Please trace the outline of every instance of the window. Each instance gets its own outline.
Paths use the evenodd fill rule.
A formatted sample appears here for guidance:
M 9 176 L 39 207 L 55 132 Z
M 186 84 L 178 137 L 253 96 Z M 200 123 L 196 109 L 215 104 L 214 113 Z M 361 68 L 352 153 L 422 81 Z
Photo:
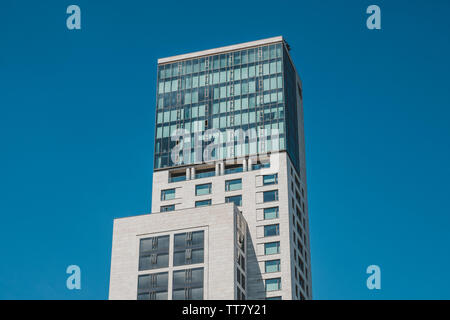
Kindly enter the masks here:
M 263 185 L 268 185 L 277 184 L 278 182 L 278 176 L 277 174 L 273 174 L 271 175 L 264 175 L 263 178 Z
M 268 225 L 264 226 L 264 237 L 276 236 L 279 235 L 279 224 L 274 224 L 272 225 Z
M 225 182 L 225 189 L 226 191 L 230 191 L 241 190 L 242 188 L 242 179 L 235 179 L 233 180 L 229 180 Z
M 211 204 L 211 199 L 207 199 L 207 200 L 196 201 L 195 203 L 195 207 L 197 207 L 210 206 Z
M 274 201 L 278 201 L 278 190 L 270 190 L 272 191 L 267 191 L 263 193 L 263 201 L 266 202 Z
M 196 269 L 191 269 L 175 271 L 173 273 L 173 283 L 172 300 L 203 300 L 203 268 L 194 268 Z
M 276 296 L 272 297 L 266 297 L 265 301 L 266 300 L 282 300 L 281 296 Z
M 205 195 L 210 194 L 212 189 L 212 185 L 213 184 L 210 183 L 206 184 L 196 185 L 196 196 Z
M 277 260 L 273 260 L 265 261 L 265 272 L 268 273 L 275 272 L 279 272 L 280 270 L 280 261 L 278 258 Z
M 204 231 L 197 231 L 195 232 L 190 232 L 178 234 L 175 234 L 174 239 L 174 253 L 173 262 L 174 266 L 177 266 L 189 264 L 203 263 L 204 257 Z
M 277 207 L 272 207 L 270 208 L 265 208 L 264 211 L 264 218 L 265 220 L 274 219 L 279 217 L 279 208 Z
M 146 238 L 140 240 L 139 257 L 139 271 L 146 270 L 168 267 L 169 253 L 169 236 L 161 236 L 159 237 Z
M 167 295 L 168 288 L 168 273 L 166 272 L 164 273 L 159 273 L 146 275 L 142 275 L 138 277 L 138 289 L 137 300 L 168 300 L 168 293 Z
M 160 208 L 160 212 L 164 212 L 173 211 L 175 210 L 175 205 L 169 205 L 165 206 L 161 206 Z
M 280 290 L 281 288 L 281 278 L 274 278 L 272 279 L 266 279 L 265 282 L 265 287 L 266 291 L 273 291 Z
M 252 170 L 257 170 L 263 168 L 270 168 L 270 164 L 268 161 L 267 163 L 263 163 L 253 164 L 252 166 Z
M 276 254 L 280 253 L 280 242 L 276 241 L 278 242 L 274 242 L 266 243 L 264 245 L 264 254 L 267 255 Z
M 168 200 L 175 199 L 175 189 L 168 189 L 166 190 L 162 190 L 161 193 L 161 200 Z
M 234 196 L 226 197 L 226 203 L 230 203 L 231 202 L 235 203 L 236 206 L 241 206 L 242 204 L 242 196 L 240 195 L 236 195 L 238 196 Z

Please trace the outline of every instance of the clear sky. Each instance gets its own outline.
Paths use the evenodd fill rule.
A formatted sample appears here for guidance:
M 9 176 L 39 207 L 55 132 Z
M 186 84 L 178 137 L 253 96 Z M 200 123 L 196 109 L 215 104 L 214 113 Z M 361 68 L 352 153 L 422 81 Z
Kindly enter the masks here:
M 150 212 L 151 201 L 156 75 L 157 58 L 281 35 L 285 37 L 292 48 L 291 54 L 303 81 L 313 285 L 315 299 L 415 299 L 450 298 L 448 269 L 450 264 L 450 165 L 450 80 L 449 1 L 316 1 L 159 1 L 53 0 L 39 1 L 1 0 L 0 5 L 0 299 L 107 299 L 113 219 Z M 75 3 L 81 7 L 81 31 L 69 31 L 66 27 L 66 7 Z M 366 286 L 366 267 L 372 264 L 381 266 L 381 291 L 369 291 Z M 72 264 L 80 265 L 82 287 L 80 291 L 66 289 L 66 267 Z M 367 30 L 365 9 L 373 3 L 381 7 L 381 30 Z

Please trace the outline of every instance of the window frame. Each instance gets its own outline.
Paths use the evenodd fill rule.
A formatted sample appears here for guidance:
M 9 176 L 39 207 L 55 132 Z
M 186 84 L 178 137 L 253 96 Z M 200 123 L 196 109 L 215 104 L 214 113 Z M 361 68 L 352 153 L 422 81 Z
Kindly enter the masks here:
M 161 201 L 165 201 L 172 200 L 176 198 L 176 188 L 172 188 L 168 189 L 165 189 L 161 190 Z M 173 198 L 167 198 L 167 192 L 169 191 L 173 191 Z
M 225 191 L 228 192 L 242 190 L 242 178 L 238 178 L 236 179 L 226 180 L 225 183 Z M 228 183 L 233 182 L 237 182 L 235 181 L 240 181 L 240 185 L 239 189 L 234 189 L 232 190 L 229 188 L 230 184 Z
M 203 199 L 205 200 L 201 200 L 195 201 L 195 207 L 198 208 L 210 206 L 212 205 L 212 199 Z M 200 205 L 198 205 L 202 203 L 206 203 L 207 204 Z
M 195 195 L 198 196 L 208 195 L 212 193 L 212 183 L 205 183 L 201 184 L 197 184 L 195 187 Z M 205 186 L 209 187 L 207 189 L 208 193 L 199 194 L 198 191 L 203 189 L 197 189 L 200 187 L 205 187 Z
M 279 201 L 279 190 L 277 189 L 273 189 L 275 190 L 271 190 L 265 191 L 263 193 L 263 201 L 264 203 L 268 202 L 272 202 Z M 271 194 L 269 193 L 274 193 L 275 195 L 275 196 L 274 200 L 266 200 L 265 197 L 266 194 Z
M 165 205 L 160 207 L 160 212 L 168 212 L 175 211 L 175 204 L 170 204 L 172 205 Z M 166 210 L 166 209 L 170 209 L 171 210 Z
M 263 226 L 264 230 L 264 237 L 268 237 L 279 236 L 280 234 L 280 226 L 277 222 L 277 224 L 273 224 L 265 225 Z M 267 231 L 269 227 L 275 227 L 276 233 L 276 234 L 271 235 L 267 235 L 266 233 L 266 229 Z
M 276 174 L 264 175 L 263 176 L 263 186 L 274 185 L 278 184 L 278 173 L 274 173 Z M 273 182 L 266 182 L 265 180 L 266 178 L 270 178 L 273 177 Z
M 263 208 L 263 216 L 264 220 L 268 220 L 277 219 L 279 218 L 279 208 L 280 207 L 277 206 L 273 207 Z M 266 214 L 270 212 L 267 212 L 265 211 L 270 209 L 276 209 L 275 217 L 269 218 L 266 217 Z

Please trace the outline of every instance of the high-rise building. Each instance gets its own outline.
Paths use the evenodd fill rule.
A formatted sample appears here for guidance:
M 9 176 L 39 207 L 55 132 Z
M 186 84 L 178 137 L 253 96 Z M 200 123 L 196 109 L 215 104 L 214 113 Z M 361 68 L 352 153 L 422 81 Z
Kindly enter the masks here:
M 289 53 L 289 46 L 281 36 L 262 40 L 159 59 L 158 64 L 152 214 L 114 220 L 110 289 L 110 299 L 311 299 L 311 271 L 303 119 L 302 85 Z

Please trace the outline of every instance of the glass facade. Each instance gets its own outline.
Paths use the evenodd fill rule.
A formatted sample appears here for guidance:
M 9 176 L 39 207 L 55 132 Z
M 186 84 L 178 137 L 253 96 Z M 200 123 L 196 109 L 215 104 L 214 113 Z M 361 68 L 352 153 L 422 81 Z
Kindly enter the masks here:
M 265 129 L 266 135 L 276 128 L 279 133 L 279 144 L 271 144 L 270 137 L 264 146 L 265 150 L 259 150 L 257 143 L 246 140 L 242 147 L 236 143 L 233 151 L 221 146 L 211 159 L 220 159 L 253 154 L 275 150 L 286 150 L 286 105 L 284 82 L 284 72 L 292 70 L 285 66 L 286 56 L 282 42 L 251 48 L 167 63 L 158 65 L 158 74 L 155 143 L 155 169 L 175 166 L 170 155 L 171 151 L 176 145 L 176 141 L 171 141 L 171 134 L 177 129 L 186 129 L 190 134 L 190 139 L 183 140 L 183 146 L 194 147 L 194 133 L 201 133 L 208 129 L 229 129 L 256 130 Z M 184 164 L 202 162 L 201 153 L 193 150 L 182 159 Z M 214 143 L 226 143 L 235 139 L 224 134 L 219 140 L 214 140 Z M 203 151 L 206 145 L 211 144 L 212 140 L 203 142 Z
M 298 114 L 297 91 L 302 100 L 302 93 L 300 88 L 296 84 L 296 74 L 294 66 L 293 66 L 285 48 L 283 49 L 284 59 L 284 72 L 285 88 L 284 86 L 286 109 L 286 136 L 288 137 L 287 142 L 287 151 L 295 168 L 300 172 L 299 145 L 299 141 L 298 136 L 299 132 L 298 121 Z

